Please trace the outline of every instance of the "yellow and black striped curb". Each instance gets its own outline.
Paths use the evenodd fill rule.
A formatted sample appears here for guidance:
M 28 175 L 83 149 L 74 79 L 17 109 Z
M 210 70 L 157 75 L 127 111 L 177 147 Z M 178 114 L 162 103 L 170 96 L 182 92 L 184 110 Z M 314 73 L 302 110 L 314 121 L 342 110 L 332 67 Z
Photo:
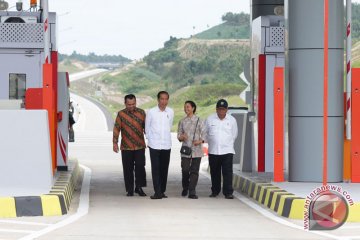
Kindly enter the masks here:
M 67 214 L 69 209 L 73 194 L 79 174 L 79 165 L 77 161 L 71 161 L 69 164 L 69 170 L 65 172 L 60 172 L 56 181 L 49 194 L 46 194 L 38 196 L 10 197 L 0 197 L 0 218 L 9 218 L 27 216 L 57 216 Z
M 253 199 L 258 203 L 270 209 L 275 212 L 280 216 L 291 219 L 304 219 L 305 203 L 305 198 L 299 197 L 280 188 L 268 182 L 262 182 L 258 179 L 253 179 L 239 175 L 235 173 L 233 175 L 233 188 L 245 194 L 249 197 Z M 349 207 L 349 214 L 346 222 L 360 222 L 360 202 L 358 202 Z M 210 168 L 208 165 L 208 172 L 210 172 Z
M 293 219 L 304 219 L 305 203 L 305 198 L 299 197 L 267 182 L 257 182 L 254 180 L 235 174 L 233 176 L 233 185 L 234 189 L 237 189 L 248 196 L 253 199 L 260 204 L 272 210 L 282 217 Z M 355 204 L 349 207 L 349 213 L 347 221 L 350 222 L 360 222 L 360 203 L 353 203 Z

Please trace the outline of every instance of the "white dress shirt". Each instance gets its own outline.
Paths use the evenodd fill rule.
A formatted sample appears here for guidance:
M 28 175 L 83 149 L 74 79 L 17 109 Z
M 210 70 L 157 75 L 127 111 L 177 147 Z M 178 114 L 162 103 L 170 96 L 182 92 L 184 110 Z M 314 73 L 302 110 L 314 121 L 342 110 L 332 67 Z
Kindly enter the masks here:
M 162 150 L 166 150 L 171 149 L 171 129 L 173 122 L 174 115 L 174 111 L 170 108 L 166 107 L 164 111 L 161 111 L 157 105 L 156 107 L 149 109 L 146 115 L 145 126 L 145 130 L 148 141 L 148 146 L 153 149 Z
M 225 117 L 222 121 L 216 113 L 209 116 L 206 121 L 207 134 L 208 150 L 208 154 L 221 155 L 227 154 L 231 153 L 235 155 L 234 144 L 236 137 L 237 139 L 238 131 L 236 119 L 232 116 L 227 113 Z

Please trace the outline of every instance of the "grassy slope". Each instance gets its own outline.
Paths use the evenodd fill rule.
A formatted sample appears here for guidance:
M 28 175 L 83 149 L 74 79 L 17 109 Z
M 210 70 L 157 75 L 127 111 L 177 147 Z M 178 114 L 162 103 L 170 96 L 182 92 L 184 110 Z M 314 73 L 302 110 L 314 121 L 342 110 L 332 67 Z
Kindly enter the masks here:
M 58 66 L 59 70 L 59 72 L 67 72 L 70 74 L 78 72 L 83 71 L 90 68 L 90 65 L 86 63 L 78 61 L 70 60 L 66 60 L 59 62 Z
M 250 31 L 248 27 L 236 25 L 232 25 L 225 23 L 218 25 L 198 34 L 197 34 L 193 37 L 200 39 L 249 39 L 249 33 Z
M 191 38 L 189 39 L 183 39 L 179 41 L 177 50 L 182 58 L 187 60 L 202 59 L 208 56 L 217 55 L 222 59 L 224 59 L 228 57 L 236 52 L 240 51 L 240 52 L 244 51 L 244 48 L 250 48 L 250 41 L 247 39 L 215 39 L 207 40 L 201 39 Z
M 156 91 L 153 89 L 158 89 L 163 87 L 164 83 L 161 83 L 161 77 L 154 73 L 144 68 L 140 65 L 132 68 L 122 73 L 115 76 L 112 76 L 109 74 L 104 75 L 101 79 L 104 83 L 111 85 L 117 89 L 121 90 L 124 92 L 129 92 L 128 88 L 129 89 L 135 89 L 143 95 L 153 95 Z

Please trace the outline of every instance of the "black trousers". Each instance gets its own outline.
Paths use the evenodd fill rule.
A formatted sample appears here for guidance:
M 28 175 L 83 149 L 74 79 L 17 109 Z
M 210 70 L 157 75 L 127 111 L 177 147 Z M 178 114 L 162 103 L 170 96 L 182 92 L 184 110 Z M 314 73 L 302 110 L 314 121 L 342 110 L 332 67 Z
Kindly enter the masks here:
M 146 185 L 145 159 L 145 149 L 142 149 L 138 150 L 123 150 L 121 151 L 122 155 L 122 160 L 124 177 L 126 192 L 134 192 L 134 169 L 135 171 L 135 183 L 136 187 L 145 187 Z
M 201 158 L 189 158 L 183 157 L 181 158 L 182 178 L 182 186 L 184 190 L 189 190 L 189 195 L 193 195 L 197 194 L 195 189 L 197 185 L 199 176 L 199 171 L 201 160 Z
M 233 177 L 233 154 L 217 155 L 209 154 L 209 160 L 211 179 L 212 185 L 211 189 L 213 194 L 219 194 L 221 190 L 221 172 L 223 176 L 223 193 L 224 195 L 228 195 L 233 193 L 232 181 Z
M 161 195 L 161 194 L 166 192 L 167 179 L 168 175 L 168 170 L 169 166 L 171 149 L 167 150 L 160 150 L 149 148 L 150 150 L 151 165 L 152 173 L 152 177 L 155 194 L 156 195 Z

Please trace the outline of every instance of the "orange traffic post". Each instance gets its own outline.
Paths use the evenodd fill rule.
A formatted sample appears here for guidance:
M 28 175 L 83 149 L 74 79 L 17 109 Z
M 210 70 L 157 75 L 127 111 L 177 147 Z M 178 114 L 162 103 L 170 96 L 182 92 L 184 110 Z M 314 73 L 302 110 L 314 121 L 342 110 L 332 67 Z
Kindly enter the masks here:
M 43 64 L 43 109 L 47 110 L 48 112 L 49 129 L 50 135 L 51 151 L 53 172 L 55 172 L 56 166 L 56 139 L 55 122 L 57 121 L 56 116 L 54 97 L 55 96 L 53 82 L 53 72 L 54 68 L 53 68 L 52 64 Z
M 346 138 L 346 129 L 348 121 L 347 120 L 347 104 L 349 104 L 351 103 L 347 101 L 347 94 L 345 91 L 344 96 L 344 144 L 343 163 L 343 178 L 344 182 L 349 182 L 351 179 L 351 140 Z
M 344 141 L 344 148 L 343 171 L 343 179 L 345 182 L 349 182 L 351 178 L 351 140 L 349 140 L 345 138 Z
M 360 122 L 360 68 L 352 68 L 352 105 L 351 109 L 352 121 L 351 137 L 352 135 L 351 144 L 351 181 L 355 183 L 360 183 L 360 127 L 358 123 Z
M 274 70 L 274 129 L 274 182 L 284 182 L 284 171 L 283 173 L 284 165 L 284 68 L 280 67 L 275 67 Z

